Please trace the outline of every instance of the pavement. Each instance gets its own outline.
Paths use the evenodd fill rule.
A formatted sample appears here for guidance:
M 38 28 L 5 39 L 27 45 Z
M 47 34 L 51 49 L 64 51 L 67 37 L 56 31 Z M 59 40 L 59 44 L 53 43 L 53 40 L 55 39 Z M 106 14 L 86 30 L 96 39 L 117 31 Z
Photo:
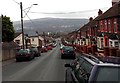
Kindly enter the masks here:
M 6 66 L 15 62 L 16 61 L 13 57 L 13 59 L 2 61 L 2 66 Z

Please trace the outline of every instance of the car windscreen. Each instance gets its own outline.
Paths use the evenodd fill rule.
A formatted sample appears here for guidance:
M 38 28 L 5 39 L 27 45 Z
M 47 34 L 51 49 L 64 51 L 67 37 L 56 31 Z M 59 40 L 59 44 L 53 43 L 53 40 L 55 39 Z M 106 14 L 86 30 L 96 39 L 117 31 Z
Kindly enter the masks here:
M 119 74 L 120 76 L 120 66 L 119 68 L 117 67 L 100 67 L 98 70 L 98 72 L 96 78 L 96 82 L 105 82 L 107 81 L 112 82 L 110 81 L 115 82 L 116 82 L 120 81 Z
M 38 49 L 36 48 L 32 48 L 29 50 L 34 51 L 38 51 Z
M 25 54 L 30 53 L 26 50 L 20 50 L 19 49 L 18 54 Z
M 66 50 L 73 51 L 73 48 L 71 47 L 63 47 L 63 50 L 68 51 Z

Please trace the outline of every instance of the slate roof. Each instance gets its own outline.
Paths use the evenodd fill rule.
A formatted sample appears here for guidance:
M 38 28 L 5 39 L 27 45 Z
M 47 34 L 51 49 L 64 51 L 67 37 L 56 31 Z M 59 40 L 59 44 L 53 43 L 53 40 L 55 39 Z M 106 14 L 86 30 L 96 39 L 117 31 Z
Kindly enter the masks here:
M 98 16 L 96 20 L 100 20 L 108 18 L 120 16 L 120 1 L 114 5 L 110 8 L 104 13 L 102 15 Z
M 21 32 L 17 32 L 16 34 L 15 32 L 15 37 L 13 38 L 15 38 L 21 34 L 23 34 Z
M 96 17 L 96 18 L 90 21 L 82 27 L 81 26 L 80 30 L 85 31 L 87 31 L 88 28 L 93 27 L 97 27 L 97 20 L 95 20 L 99 17 Z
M 116 40 L 120 39 L 120 35 L 116 34 L 111 34 L 110 36 L 109 34 L 109 39 L 114 40 Z

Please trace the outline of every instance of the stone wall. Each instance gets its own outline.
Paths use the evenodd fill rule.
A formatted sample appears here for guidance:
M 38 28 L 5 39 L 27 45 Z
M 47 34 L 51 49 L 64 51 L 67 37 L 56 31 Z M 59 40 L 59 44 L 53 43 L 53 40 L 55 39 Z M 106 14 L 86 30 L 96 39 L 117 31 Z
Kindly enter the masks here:
M 14 58 L 15 58 L 16 53 L 15 49 L 2 49 L 2 61 L 7 60 Z
M 5 42 L 3 43 L 2 44 L 2 61 L 8 60 L 14 58 L 15 58 L 15 57 L 17 50 L 19 47 L 15 42 L 11 42 L 7 43 L 9 42 Z

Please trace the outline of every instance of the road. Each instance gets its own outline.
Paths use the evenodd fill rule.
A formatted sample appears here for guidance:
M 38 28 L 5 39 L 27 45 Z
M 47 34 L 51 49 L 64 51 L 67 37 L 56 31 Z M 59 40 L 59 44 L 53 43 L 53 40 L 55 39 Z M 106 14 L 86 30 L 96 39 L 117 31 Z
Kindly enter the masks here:
M 37 57 L 33 60 L 24 62 L 15 62 L 15 61 L 12 63 L 8 65 L 4 66 L 3 65 L 2 72 L 2 77 L 3 81 L 64 81 L 65 79 L 65 69 L 64 64 L 67 63 L 71 62 L 71 60 L 65 59 L 61 59 L 60 56 L 60 47 L 58 44 L 57 47 L 56 46 L 53 50 L 46 52 L 48 53 L 41 53 L 43 54 L 39 57 Z

